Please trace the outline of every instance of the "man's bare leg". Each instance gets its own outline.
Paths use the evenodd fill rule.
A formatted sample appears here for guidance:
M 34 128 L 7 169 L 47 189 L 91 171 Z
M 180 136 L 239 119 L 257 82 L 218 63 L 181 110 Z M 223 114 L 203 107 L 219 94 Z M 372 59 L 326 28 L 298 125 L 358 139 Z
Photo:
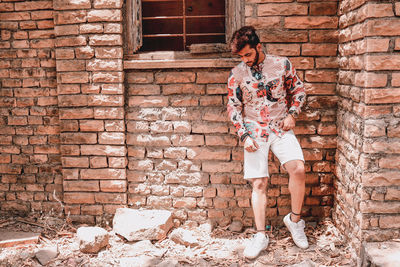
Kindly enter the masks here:
M 299 221 L 305 193 L 305 171 L 304 162 L 300 160 L 294 160 L 286 163 L 284 165 L 289 174 L 289 190 L 291 194 L 291 206 L 292 210 L 291 219 L 294 223 Z
M 265 178 L 257 178 L 251 179 L 253 188 L 252 191 L 252 206 L 255 219 L 256 229 L 258 231 L 265 231 L 265 212 L 267 201 L 266 193 L 267 183 L 267 177 L 263 177 Z

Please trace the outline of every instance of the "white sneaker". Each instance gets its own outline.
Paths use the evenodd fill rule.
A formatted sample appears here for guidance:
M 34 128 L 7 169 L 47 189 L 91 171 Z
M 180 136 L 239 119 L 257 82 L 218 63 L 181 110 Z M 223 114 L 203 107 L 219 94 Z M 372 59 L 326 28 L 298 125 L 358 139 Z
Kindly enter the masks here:
M 291 213 L 288 213 L 283 219 L 283 221 L 286 226 L 290 232 L 293 240 L 295 244 L 299 247 L 304 249 L 308 248 L 309 244 L 308 243 L 307 238 L 304 232 L 305 224 L 304 220 L 301 219 L 301 220 L 296 223 L 291 221 L 290 217 Z
M 259 232 L 254 235 L 251 241 L 247 244 L 245 249 L 243 253 L 246 258 L 253 259 L 257 257 L 261 251 L 267 248 L 269 242 L 269 238 L 263 233 Z

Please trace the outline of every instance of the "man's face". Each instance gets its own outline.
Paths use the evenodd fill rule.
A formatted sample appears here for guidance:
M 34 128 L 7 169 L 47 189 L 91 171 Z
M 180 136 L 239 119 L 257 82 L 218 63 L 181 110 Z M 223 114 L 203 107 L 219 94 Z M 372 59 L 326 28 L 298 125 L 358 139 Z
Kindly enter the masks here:
M 246 46 L 237 53 L 240 57 L 242 61 L 250 67 L 257 65 L 259 58 L 259 50 L 261 49 L 261 45 L 259 43 L 255 48 L 251 48 L 250 45 L 247 44 Z

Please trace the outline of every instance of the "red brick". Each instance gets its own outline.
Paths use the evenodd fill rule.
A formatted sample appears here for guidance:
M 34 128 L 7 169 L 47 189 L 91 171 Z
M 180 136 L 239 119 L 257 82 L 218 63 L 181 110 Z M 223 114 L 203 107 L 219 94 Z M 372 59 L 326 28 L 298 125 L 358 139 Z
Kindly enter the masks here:
M 94 57 L 94 49 L 88 46 L 84 46 L 86 47 L 81 47 L 75 48 L 75 50 L 76 58 L 81 59 L 89 59 Z
M 108 168 L 106 169 L 84 169 L 80 171 L 81 180 L 82 179 L 100 179 L 98 180 L 107 179 L 122 180 L 126 179 L 126 174 L 125 169 L 112 169 Z
M 68 191 L 87 192 L 96 192 L 100 191 L 99 188 L 99 182 L 97 181 L 64 181 L 63 183 L 63 187 L 64 191 Z
M 123 54 L 122 48 L 115 47 L 111 47 L 109 48 L 96 48 L 95 50 L 95 54 L 96 58 L 122 58 Z
M 302 55 L 309 56 L 336 56 L 337 54 L 337 45 L 335 44 L 313 44 L 309 43 L 307 44 L 303 44 L 302 47 Z
M 257 7 L 257 16 L 274 16 L 272 15 L 280 16 L 301 15 L 307 15 L 308 13 L 308 6 L 307 4 L 287 3 L 283 3 L 273 4 L 267 3 L 269 4 L 259 4 Z
M 392 78 L 391 82 L 392 86 L 400 86 L 400 72 L 394 73 L 396 72 L 392 73 Z
M 121 10 L 113 9 L 102 9 L 100 10 L 92 10 L 88 11 L 87 16 L 88 23 L 89 22 L 101 22 L 105 21 L 110 22 L 114 22 L 121 21 L 122 19 L 122 15 Z
M 99 133 L 99 144 L 124 144 L 125 142 L 125 134 L 123 133 L 110 132 L 112 133 L 103 132 L 105 133 Z
M 324 2 L 322 3 L 310 3 L 310 15 L 314 16 L 317 15 L 336 15 L 337 13 L 337 3 L 335 2 L 330 2 L 326 3 Z
M 121 72 L 97 72 L 93 73 L 93 82 L 98 83 L 119 83 L 123 82 L 123 73 Z
M 229 160 L 230 158 L 230 150 L 228 149 L 218 149 L 203 147 L 200 147 L 196 148 L 192 148 L 187 150 L 187 155 L 188 159 L 201 160 Z
M 224 83 L 227 81 L 229 74 L 229 72 L 223 71 L 225 72 L 218 71 L 214 71 L 216 72 L 198 72 L 197 75 L 197 83 L 201 84 L 204 83 L 208 84 L 211 83 Z
M 390 88 L 392 89 L 368 89 L 364 90 L 364 100 L 366 104 L 371 104 L 392 103 L 400 103 L 400 90 L 395 88 Z
M 272 28 L 279 28 L 280 26 L 280 17 L 278 16 L 273 16 L 275 17 L 270 16 L 266 17 L 250 17 L 246 16 L 245 20 L 245 24 L 249 26 L 252 26 L 257 29 Z
M 198 94 L 202 95 L 205 94 L 205 87 L 204 85 L 194 84 L 169 84 L 167 85 L 163 85 L 162 88 L 163 95 L 180 94 Z
M 86 38 L 83 36 L 78 36 L 76 37 L 69 37 L 57 38 L 55 44 L 56 47 L 64 47 L 81 46 L 85 46 L 86 44 Z
M 237 162 L 217 162 L 213 161 L 215 162 L 203 162 L 202 165 L 202 170 L 205 172 L 215 173 L 224 172 L 235 173 L 239 173 L 242 171 L 242 167 L 241 165 L 236 163 Z
M 366 70 L 370 71 L 371 70 L 400 70 L 400 56 L 398 55 L 367 55 L 365 61 L 366 59 Z
M 151 83 L 154 81 L 154 74 L 151 72 L 129 72 L 126 74 L 127 78 L 127 82 L 130 83 L 138 83 L 142 84 Z
M 171 135 L 171 140 L 174 146 L 200 146 L 204 145 L 204 136 L 202 135 L 173 135 L 172 137 Z
M 78 9 L 89 9 L 91 6 L 90 0 L 82 0 L 78 1 L 72 0 L 54 0 L 53 2 L 53 6 L 55 10 L 59 10 Z
M 91 157 L 90 160 L 90 167 L 93 168 L 104 168 L 108 167 L 107 160 L 107 158 L 105 157 Z
M 305 81 L 310 82 L 335 82 L 337 78 L 337 71 L 325 70 L 307 70 L 305 73 Z
M 114 108 L 109 107 L 105 108 L 95 108 L 94 111 L 94 118 L 97 119 L 123 119 L 124 117 L 124 112 L 123 108 Z
M 60 138 L 61 136 L 61 142 L 65 144 L 93 144 L 97 143 L 97 135 L 94 133 L 61 133 Z
M 127 186 L 126 181 L 116 180 L 101 180 L 100 183 L 100 190 L 103 192 L 126 192 L 127 188 Z
M 78 167 L 85 168 L 89 167 L 89 159 L 86 157 L 64 157 L 66 156 L 62 157 L 62 161 L 63 167 Z
M 86 22 L 87 18 L 87 14 L 85 10 L 76 10 L 78 11 L 73 11 L 55 12 L 54 15 L 54 20 L 56 25 L 69 24 L 83 23 Z
M 97 203 L 101 203 L 120 204 L 126 204 L 127 200 L 127 198 L 126 194 L 114 193 L 98 193 L 96 194 L 95 195 L 95 199 Z
M 286 17 L 285 20 L 285 28 L 294 29 L 334 29 L 337 27 L 338 23 L 338 18 L 336 17 L 318 16 L 294 16 L 292 17 Z
M 14 21 L 29 20 L 31 17 L 29 12 L 14 12 L 10 13 L 0 13 L 0 20 L 3 21 Z
M 79 122 L 79 126 L 80 130 L 85 132 L 88 131 L 104 131 L 104 122 L 101 120 L 82 120 L 80 121 Z
M 93 109 L 85 108 L 78 108 L 74 109 L 61 109 L 60 112 L 60 119 L 84 119 L 93 118 Z
M 300 55 L 300 45 L 298 44 L 267 44 L 267 52 L 275 55 L 290 56 L 296 56 Z
M 33 21 L 34 20 L 40 20 L 49 19 L 53 19 L 54 15 L 52 14 L 55 13 L 51 10 L 47 10 L 43 11 L 31 11 L 30 13 Z
M 0 3 L 0 11 L 4 12 L 9 11 L 14 11 L 14 7 L 13 3 Z
M 134 96 L 136 97 L 129 98 L 129 106 L 132 107 L 138 106 L 141 107 L 167 107 L 168 105 L 168 100 L 169 98 L 165 96 Z
M 93 23 L 91 24 L 83 24 L 79 25 L 79 33 L 81 34 L 98 33 L 103 33 L 103 25 L 100 23 Z
M 63 200 L 66 204 L 95 204 L 94 193 L 84 193 L 80 192 L 78 193 L 64 193 Z
M 371 140 L 366 140 L 364 143 L 363 148 L 363 152 L 368 153 L 384 153 L 388 154 L 397 153 L 396 151 L 399 151 L 400 147 L 400 144 L 397 142 L 383 141 L 379 140 L 375 141 Z
M 106 35 L 94 35 L 89 37 L 89 45 L 94 46 L 117 46 L 122 45 L 122 36 L 117 34 L 108 34 Z
M 39 20 L 41 21 L 37 21 L 37 25 L 38 29 L 54 29 L 54 21 L 52 20 Z
M 392 138 L 395 137 L 393 138 L 397 137 L 400 137 L 400 127 L 397 126 L 399 125 L 390 125 L 387 129 L 387 136 Z
M 121 0 L 95 0 L 93 4 L 94 6 L 94 8 L 121 8 L 123 3 L 123 1 Z
M 400 160 L 400 156 L 388 156 L 384 158 L 381 158 L 379 161 L 379 167 L 381 168 L 396 169 L 400 169 L 399 160 Z
M 81 154 L 84 155 L 98 155 L 103 156 L 101 155 L 114 156 L 125 156 L 126 152 L 126 148 L 124 146 L 108 145 L 82 145 L 81 148 Z
M 126 168 L 127 164 L 127 159 L 124 157 L 109 157 L 108 159 L 109 163 L 109 167 L 114 168 Z
M 191 209 L 195 208 L 197 204 L 196 203 L 196 198 L 190 197 L 186 197 L 182 198 L 177 198 L 173 199 L 173 207 L 176 208 L 186 208 Z

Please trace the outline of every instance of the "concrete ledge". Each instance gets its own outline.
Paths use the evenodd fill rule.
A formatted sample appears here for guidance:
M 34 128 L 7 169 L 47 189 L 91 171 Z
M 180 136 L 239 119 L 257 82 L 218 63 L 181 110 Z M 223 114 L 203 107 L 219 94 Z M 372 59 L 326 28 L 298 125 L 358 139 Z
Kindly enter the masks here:
M 3 230 L 0 230 L 0 248 L 10 247 L 29 244 L 33 244 L 37 243 L 40 235 L 40 233 L 24 232 L 15 232 Z
M 379 267 L 396 267 L 400 266 L 400 242 L 371 242 L 369 243 L 365 243 L 363 248 L 364 252 L 362 266 Z
M 220 58 L 218 59 L 179 59 L 157 60 L 128 60 L 124 61 L 124 69 L 154 69 L 177 68 L 231 68 L 235 66 L 240 63 L 240 59 L 228 58 Z

